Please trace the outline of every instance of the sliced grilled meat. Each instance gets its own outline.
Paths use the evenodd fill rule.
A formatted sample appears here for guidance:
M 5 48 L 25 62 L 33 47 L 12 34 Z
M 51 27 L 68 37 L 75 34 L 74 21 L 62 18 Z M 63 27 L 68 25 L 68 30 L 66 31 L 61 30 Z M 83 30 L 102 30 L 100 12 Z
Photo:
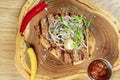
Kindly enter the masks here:
M 53 14 L 48 14 L 47 17 L 47 19 L 49 27 L 51 27 L 52 28 L 54 24 L 54 18 Z
M 47 40 L 42 36 L 40 36 L 40 43 L 47 49 L 49 49 L 51 46 Z
M 48 23 L 46 17 L 45 17 L 41 19 L 40 24 L 41 22 L 41 27 L 42 35 L 45 36 L 46 36 L 46 34 L 48 31 Z
M 64 56 L 64 60 L 65 64 L 70 64 L 72 61 L 70 56 L 69 53 L 65 52 Z
M 81 48 L 81 49 L 76 52 L 78 53 L 74 53 L 73 50 L 70 52 L 65 51 L 67 50 L 63 50 L 57 46 L 53 44 L 46 39 L 46 35 L 48 32 L 48 28 L 50 27 L 52 28 L 54 24 L 54 20 L 57 19 L 59 19 L 59 16 L 63 15 L 67 15 L 72 17 L 76 15 L 75 14 L 74 12 L 67 13 L 69 12 L 64 11 L 66 12 L 58 12 L 53 14 L 49 14 L 45 17 L 43 17 L 40 21 L 40 29 L 42 36 L 40 36 L 40 42 L 49 52 L 51 54 L 57 59 L 64 63 L 64 64 L 68 64 L 73 63 L 75 65 L 82 63 L 84 59 L 89 57 L 87 53 L 86 52 L 86 48 Z M 90 54 L 93 53 L 95 45 L 95 40 L 93 35 L 91 33 L 90 35 L 89 42 L 88 42 Z
M 84 54 L 80 49 L 78 53 L 79 59 L 80 60 L 84 60 Z
M 80 60 L 80 55 L 79 57 L 78 53 L 75 53 L 74 56 L 74 61 L 77 62 Z

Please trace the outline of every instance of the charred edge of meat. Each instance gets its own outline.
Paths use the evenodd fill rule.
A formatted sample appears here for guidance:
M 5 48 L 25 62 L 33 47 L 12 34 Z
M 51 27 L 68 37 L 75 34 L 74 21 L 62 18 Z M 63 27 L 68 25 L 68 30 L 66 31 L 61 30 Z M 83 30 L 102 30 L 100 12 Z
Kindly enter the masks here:
M 67 11 L 60 11 L 56 13 L 52 16 L 56 16 L 59 15 L 57 16 L 65 15 L 63 16 L 67 15 Z
M 78 15 L 74 12 L 69 12 L 68 15 L 71 16 Z
M 65 62 L 65 58 L 64 55 L 65 53 L 62 49 L 61 53 L 61 57 L 63 62 Z
M 78 54 L 81 59 L 84 60 L 84 54 L 80 49 L 78 53 Z
M 69 11 L 68 15 L 71 16 L 72 15 Z
M 68 13 L 67 11 L 64 11 L 63 15 L 64 13 L 64 16 L 69 14 Z
M 38 38 L 40 38 L 40 31 L 38 34 Z
M 91 54 L 89 52 L 89 57 L 91 57 Z
M 34 31 L 38 34 L 38 38 L 40 38 L 40 31 L 39 27 L 41 26 L 38 25 L 36 26 L 34 26 Z
M 59 17 L 60 16 L 56 13 L 53 13 L 54 19 L 58 19 Z
M 50 51 L 52 51 L 52 49 L 56 49 L 56 46 L 51 44 L 51 46 L 47 49 Z
M 42 28 L 41 23 L 41 19 L 39 22 L 39 29 L 41 36 L 42 34 L 42 29 L 41 26 Z
M 63 14 L 59 13 L 56 15 L 60 16 Z
M 46 23 L 48 28 L 49 28 L 50 22 L 49 24 L 48 17 L 46 14 L 45 18 L 46 16 Z
M 74 58 L 73 51 L 70 53 L 69 54 L 71 59 L 71 63 L 75 62 L 74 61 Z

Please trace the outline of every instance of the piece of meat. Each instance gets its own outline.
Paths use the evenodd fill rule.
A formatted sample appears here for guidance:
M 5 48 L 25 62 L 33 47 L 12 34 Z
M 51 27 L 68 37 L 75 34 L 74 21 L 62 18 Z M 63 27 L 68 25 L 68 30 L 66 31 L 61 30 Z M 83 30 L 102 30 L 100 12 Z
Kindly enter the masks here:
M 56 50 L 56 54 L 58 57 L 59 58 L 63 57 L 62 56 L 61 54 L 62 50 L 58 47 L 54 50 Z
M 74 55 L 73 51 L 69 53 L 71 60 L 72 64 L 74 61 Z
M 56 53 L 58 50 L 55 49 L 57 48 L 52 48 L 51 51 L 47 50 L 46 49 L 47 58 L 48 56 L 47 60 L 48 60 L 54 64 L 59 64 L 59 65 L 63 64 L 63 61 L 61 59 Z M 59 53 L 60 53 L 60 52 L 59 51 Z
M 74 61 L 77 62 L 80 60 L 80 55 L 79 57 L 78 53 L 74 53 Z
M 74 54 L 74 60 L 73 65 L 76 65 L 81 64 L 84 60 L 84 53 L 80 50 L 78 50 L 77 53 Z
M 87 52 L 85 47 L 81 48 L 78 52 L 77 50 L 77 53 L 72 52 L 68 52 L 65 50 L 66 51 L 61 50 L 61 49 L 50 42 L 45 38 L 47 33 L 48 33 L 48 27 L 52 27 L 50 28 L 54 27 L 54 20 L 56 19 L 60 19 L 58 18 L 62 15 L 67 15 L 72 17 L 76 15 L 74 12 L 71 12 L 69 13 L 65 11 L 66 12 L 59 12 L 61 11 L 58 12 L 54 14 L 49 14 L 45 17 L 41 19 L 40 24 L 41 28 L 40 26 L 40 30 L 42 33 L 42 38 L 40 35 L 40 41 L 43 46 L 50 52 L 47 53 L 49 53 L 55 57 L 57 59 L 61 61 L 65 64 L 70 64 L 72 63 L 76 65 L 77 64 L 79 64 L 83 62 L 85 60 L 83 59 L 89 58 L 89 56 Z M 89 36 L 90 34 L 90 37 L 88 41 L 90 42 L 88 42 L 88 46 L 89 50 L 88 48 L 90 54 L 92 54 L 94 50 L 95 45 L 95 41 L 94 37 L 90 32 Z
M 47 49 L 49 49 L 51 46 L 47 40 L 42 36 L 40 36 L 40 40 L 39 38 L 41 44 Z
M 89 33 L 89 37 L 90 36 L 88 40 L 88 49 L 91 56 L 92 54 L 93 53 L 95 48 L 95 44 L 96 42 L 94 37 L 92 33 Z
M 80 60 L 84 60 L 84 53 L 80 50 L 78 51 L 79 59 Z
M 62 55 L 61 54 L 62 50 L 58 47 L 51 47 L 51 49 L 48 49 L 49 52 L 54 55 L 57 59 L 61 59 Z
M 65 64 L 70 64 L 71 63 L 71 59 L 69 53 L 65 52 L 64 56 L 64 60 Z
M 47 17 L 47 19 L 49 27 L 52 27 L 50 28 L 54 27 L 54 18 L 53 14 L 48 14 Z
M 40 25 L 36 25 L 38 26 L 34 26 L 34 30 L 36 34 L 37 32 L 38 37 L 39 39 L 41 34 L 40 31 L 41 33 L 40 29 Z
M 43 17 L 43 19 L 42 17 L 40 21 L 41 27 L 41 31 L 43 32 L 41 32 L 44 37 L 46 37 L 46 33 L 48 32 L 48 24 L 46 18 L 47 17 Z
M 50 51 L 53 49 L 56 49 L 56 45 L 53 43 L 49 43 L 50 45 L 51 46 L 47 49 Z
M 59 11 L 55 14 L 54 15 L 54 19 L 58 19 L 61 15 L 65 16 L 69 14 L 68 13 L 67 11 L 63 11 L 57 10 Z
M 40 32 L 38 24 L 37 26 L 34 26 L 34 31 L 36 32 Z
M 68 14 L 69 16 L 73 17 L 77 14 L 74 12 L 69 12 Z
M 87 51 L 85 47 L 83 47 L 79 50 L 79 54 L 84 56 L 83 60 L 84 58 L 88 59 L 89 57 L 89 53 L 87 53 Z M 79 60 L 82 60 L 82 56 L 81 59 Z
M 61 59 L 64 63 L 65 58 L 64 57 L 65 52 L 62 50 L 61 51 Z
M 58 14 L 54 14 L 54 19 L 59 19 L 59 15 Z

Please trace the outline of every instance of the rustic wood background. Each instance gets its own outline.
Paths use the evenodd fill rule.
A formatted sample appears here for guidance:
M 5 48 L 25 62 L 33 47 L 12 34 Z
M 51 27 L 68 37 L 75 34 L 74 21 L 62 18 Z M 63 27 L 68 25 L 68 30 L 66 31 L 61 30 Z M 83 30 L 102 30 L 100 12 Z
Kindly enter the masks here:
M 25 80 L 19 73 L 16 68 L 14 62 L 15 47 L 15 43 L 17 30 L 17 24 L 19 13 L 26 0 L 0 0 L 0 80 Z M 89 1 L 102 8 L 106 10 L 112 14 L 120 21 L 120 1 L 118 0 L 89 0 Z M 120 80 L 120 78 L 119 73 L 120 75 L 120 70 L 119 70 L 115 72 L 114 72 L 111 80 Z

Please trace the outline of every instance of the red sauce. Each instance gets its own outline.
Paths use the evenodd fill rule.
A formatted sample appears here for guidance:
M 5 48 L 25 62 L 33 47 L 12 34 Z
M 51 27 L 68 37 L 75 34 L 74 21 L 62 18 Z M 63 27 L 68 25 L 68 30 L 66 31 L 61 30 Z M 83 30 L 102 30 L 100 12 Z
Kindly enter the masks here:
M 110 70 L 107 66 L 103 60 L 96 60 L 94 61 L 90 64 L 88 68 L 88 72 L 89 76 L 95 80 L 108 80 L 109 79 L 111 74 Z

